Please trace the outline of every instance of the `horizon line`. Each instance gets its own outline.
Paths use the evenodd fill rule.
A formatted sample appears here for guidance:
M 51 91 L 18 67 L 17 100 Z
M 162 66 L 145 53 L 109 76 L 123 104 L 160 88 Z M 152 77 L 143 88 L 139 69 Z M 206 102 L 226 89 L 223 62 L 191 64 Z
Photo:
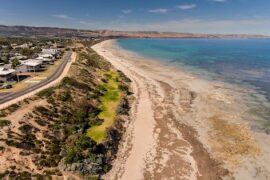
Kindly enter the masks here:
M 0 24 L 0 26 L 11 27 L 17 27 L 42 28 L 60 29 L 72 30 L 83 31 L 104 31 L 119 32 L 140 33 L 152 33 L 150 32 L 159 33 L 169 33 L 182 34 L 199 35 L 237 35 L 254 36 L 261 36 L 270 37 L 270 35 L 262 34 L 256 34 L 238 33 L 196 33 L 184 32 L 168 31 L 150 30 L 125 30 L 121 30 L 103 29 L 99 29 L 81 28 L 64 27 L 50 26 L 43 26 L 25 25 L 10 25 Z

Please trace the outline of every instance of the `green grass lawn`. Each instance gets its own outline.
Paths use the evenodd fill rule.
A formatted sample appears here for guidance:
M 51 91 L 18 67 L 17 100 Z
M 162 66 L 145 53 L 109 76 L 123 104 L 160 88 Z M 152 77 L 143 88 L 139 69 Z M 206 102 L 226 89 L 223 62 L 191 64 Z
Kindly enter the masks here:
M 99 118 L 104 120 L 104 121 L 101 125 L 92 127 L 88 130 L 88 134 L 92 139 L 98 143 L 99 143 L 103 142 L 106 138 L 106 131 L 109 127 L 113 126 L 115 118 L 116 118 L 116 112 L 121 99 L 121 93 L 119 87 L 119 80 L 118 82 L 119 75 L 118 73 L 114 71 L 110 71 L 105 74 L 107 77 L 108 82 L 103 84 L 105 85 L 103 85 L 106 90 L 105 94 L 100 98 L 101 104 L 100 106 L 101 112 L 99 115 Z

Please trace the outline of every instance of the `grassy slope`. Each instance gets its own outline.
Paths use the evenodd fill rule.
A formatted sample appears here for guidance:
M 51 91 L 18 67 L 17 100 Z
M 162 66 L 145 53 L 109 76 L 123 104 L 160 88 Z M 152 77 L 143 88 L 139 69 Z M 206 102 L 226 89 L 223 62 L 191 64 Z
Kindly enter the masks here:
M 109 127 L 113 126 L 115 118 L 116 118 L 116 111 L 120 102 L 121 98 L 121 94 L 119 88 L 119 80 L 118 82 L 119 75 L 118 73 L 114 71 L 110 71 L 105 74 L 107 77 L 107 82 L 103 84 L 105 91 L 104 95 L 100 98 L 101 104 L 99 108 L 101 109 L 101 113 L 99 114 L 99 118 L 104 120 L 104 121 L 101 125 L 92 127 L 88 130 L 88 134 L 92 139 L 98 143 L 99 143 L 103 142 L 106 138 L 106 131 Z

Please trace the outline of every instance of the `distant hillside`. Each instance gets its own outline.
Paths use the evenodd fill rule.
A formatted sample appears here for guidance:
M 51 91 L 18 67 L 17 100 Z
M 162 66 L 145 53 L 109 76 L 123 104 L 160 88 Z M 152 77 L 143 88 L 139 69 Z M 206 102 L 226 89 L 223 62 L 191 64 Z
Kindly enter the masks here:
M 18 26 L 8 26 L 0 25 L 0 36 L 16 36 L 39 37 L 51 37 L 74 38 L 80 38 L 103 37 L 112 37 L 135 38 L 270 38 L 270 36 L 258 35 L 233 34 L 222 35 L 220 34 L 201 34 L 183 33 L 163 32 L 145 31 L 135 32 L 121 31 L 99 30 L 82 30 L 62 28 L 46 27 L 40 27 Z

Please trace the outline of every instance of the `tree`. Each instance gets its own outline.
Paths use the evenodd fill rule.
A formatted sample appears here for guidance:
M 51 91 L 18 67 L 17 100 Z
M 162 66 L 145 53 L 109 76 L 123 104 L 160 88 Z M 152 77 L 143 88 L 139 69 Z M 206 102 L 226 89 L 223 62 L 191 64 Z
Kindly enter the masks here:
M 22 49 L 21 48 L 20 53 L 24 56 L 30 57 L 34 55 L 34 51 L 30 49 L 28 49 L 24 48 L 26 49 Z
M 16 58 L 12 60 L 12 67 L 14 68 L 21 64 L 21 62 Z

